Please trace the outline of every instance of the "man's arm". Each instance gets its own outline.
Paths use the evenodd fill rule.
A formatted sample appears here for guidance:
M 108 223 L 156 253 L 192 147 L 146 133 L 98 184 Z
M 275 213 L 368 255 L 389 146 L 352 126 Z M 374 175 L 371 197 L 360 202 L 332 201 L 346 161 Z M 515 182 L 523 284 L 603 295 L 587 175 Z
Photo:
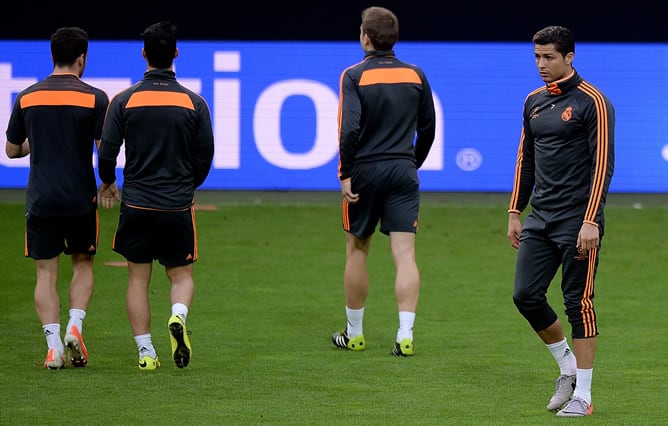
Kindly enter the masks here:
M 338 175 L 340 181 L 350 179 L 360 132 L 360 127 L 361 105 L 357 90 L 357 84 L 345 71 L 341 77 L 340 87 L 338 125 L 339 123 L 339 166 Z
M 602 93 L 590 86 L 583 84 L 583 91 L 593 98 L 587 113 L 587 136 L 591 160 L 591 178 L 590 197 L 583 221 L 594 225 L 600 224 L 610 183 L 613 175 L 615 158 L 614 153 L 614 137 L 615 113 L 612 104 L 606 99 Z
M 607 98 L 599 91 L 584 82 L 581 89 L 593 99 L 586 117 L 588 121 L 587 128 L 587 137 L 590 150 L 592 168 L 590 173 L 592 177 L 589 200 L 577 241 L 577 246 L 585 256 L 589 250 L 597 248 L 600 243 L 600 232 L 607 195 L 614 169 L 614 137 L 615 115 L 614 108 Z
M 196 151 L 193 160 L 193 175 L 195 188 L 198 188 L 204 182 L 210 171 L 214 154 L 214 140 L 210 112 L 206 103 L 202 100 L 202 106 L 200 110 L 200 123 L 196 143 Z
M 416 132 L 415 153 L 417 169 L 421 167 L 428 155 L 435 137 L 435 130 L 436 124 L 435 111 L 432 92 L 426 76 L 420 70 L 419 74 L 422 80 L 423 94 L 418 114 L 418 118 Z
M 11 159 L 16 158 L 21 158 L 27 156 L 30 152 L 30 148 L 29 144 L 28 139 L 24 139 L 26 140 L 20 144 L 16 144 L 7 140 L 6 143 L 5 149 L 7 157 Z
M 521 213 L 528 205 L 535 182 L 535 171 L 534 138 L 528 125 L 529 121 L 527 113 L 527 107 L 525 102 L 523 117 L 523 124 L 517 153 L 512 191 L 508 209 L 508 212 L 512 212 Z

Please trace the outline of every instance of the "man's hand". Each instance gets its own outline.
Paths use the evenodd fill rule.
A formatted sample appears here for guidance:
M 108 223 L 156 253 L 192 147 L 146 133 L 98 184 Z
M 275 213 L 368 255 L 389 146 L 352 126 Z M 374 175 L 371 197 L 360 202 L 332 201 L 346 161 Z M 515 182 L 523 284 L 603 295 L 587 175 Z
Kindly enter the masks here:
M 522 226 L 520 219 L 520 214 L 514 212 L 510 212 L 509 215 L 508 227 L 507 236 L 510 243 L 513 248 L 518 249 L 519 247 L 519 238 L 521 231 Z
M 588 222 L 584 222 L 581 227 L 577 240 L 577 247 L 582 254 L 587 255 L 588 251 L 598 247 L 600 242 L 599 235 L 599 229 L 597 225 Z
M 120 195 L 117 186 L 116 182 L 110 184 L 104 183 L 100 186 L 99 196 L 99 200 L 103 207 L 108 208 L 112 208 L 116 201 L 120 201 Z
M 359 198 L 359 194 L 352 192 L 351 183 L 351 179 L 347 179 L 341 182 L 341 191 L 344 199 L 350 204 L 354 204 L 358 202 Z
M 29 143 L 27 138 L 23 143 L 19 145 L 14 144 L 8 141 L 7 140 L 5 148 L 7 157 L 11 159 L 14 158 L 21 158 L 27 156 L 30 152 L 30 148 Z

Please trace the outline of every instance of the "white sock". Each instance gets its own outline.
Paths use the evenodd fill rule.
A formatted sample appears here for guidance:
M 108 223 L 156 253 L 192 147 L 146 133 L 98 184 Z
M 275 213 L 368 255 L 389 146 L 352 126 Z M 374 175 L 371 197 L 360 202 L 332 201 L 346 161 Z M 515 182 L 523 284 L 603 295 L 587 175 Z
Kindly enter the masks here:
M 576 386 L 573 395 L 574 397 L 578 397 L 584 400 L 589 404 L 591 404 L 591 385 L 592 381 L 593 369 L 577 369 Z
M 347 326 L 347 334 L 349 338 L 353 338 L 363 334 L 363 327 L 364 307 L 359 309 L 351 309 L 346 306 Z
M 47 345 L 49 349 L 53 348 L 58 349 L 64 352 L 64 346 L 60 334 L 60 324 L 56 323 L 46 324 L 42 326 L 44 335 L 46 339 Z
M 80 333 L 83 333 L 82 327 L 83 320 L 86 315 L 86 311 L 79 309 L 73 309 L 75 308 L 69 310 L 70 317 L 67 326 L 66 331 L 69 332 L 73 325 L 77 327 Z
M 172 315 L 176 315 L 180 316 L 183 320 L 185 323 L 188 313 L 189 309 L 188 308 L 185 304 L 179 303 L 174 303 L 172 306 Z
M 137 346 L 139 354 L 139 359 L 147 355 L 155 359 L 157 356 L 155 349 L 152 343 L 151 334 L 148 334 L 135 336 L 135 339 Z
M 546 345 L 559 365 L 560 370 L 560 374 L 572 376 L 576 374 L 576 358 L 569 346 L 566 337 L 562 341 L 555 343 Z
M 407 338 L 413 341 L 413 330 L 416 313 L 415 312 L 399 311 L 399 328 L 397 332 L 396 340 L 398 343 Z

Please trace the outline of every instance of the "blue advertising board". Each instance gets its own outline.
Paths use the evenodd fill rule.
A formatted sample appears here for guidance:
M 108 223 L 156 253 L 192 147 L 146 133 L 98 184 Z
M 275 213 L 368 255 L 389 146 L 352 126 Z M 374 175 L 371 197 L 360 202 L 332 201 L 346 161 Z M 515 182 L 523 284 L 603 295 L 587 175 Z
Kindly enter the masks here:
M 215 140 L 215 155 L 212 171 L 201 189 L 236 190 L 339 190 L 337 167 L 337 119 L 339 75 L 345 68 L 363 59 L 363 52 L 357 42 L 269 42 L 180 41 L 180 53 L 174 64 L 178 80 L 205 98 L 211 109 Z M 531 43 L 490 43 L 400 42 L 394 47 L 398 58 L 422 66 L 432 86 L 437 111 L 437 135 L 431 152 L 419 175 L 423 191 L 474 192 L 506 192 L 511 190 L 521 126 L 521 109 L 527 93 L 543 84 L 536 71 Z M 578 43 L 574 64 L 581 75 L 606 93 L 616 107 L 616 165 L 611 192 L 668 192 L 668 44 Z M 4 132 L 16 93 L 47 75 L 52 71 L 48 41 L 0 41 L 0 127 Z M 117 41 L 92 41 L 89 47 L 88 64 L 82 79 L 105 90 L 110 97 L 142 78 L 146 65 L 141 55 L 141 42 Z M 25 188 L 28 176 L 28 158 L 11 160 L 0 154 L 0 188 Z M 121 153 L 117 175 L 121 185 L 124 160 Z

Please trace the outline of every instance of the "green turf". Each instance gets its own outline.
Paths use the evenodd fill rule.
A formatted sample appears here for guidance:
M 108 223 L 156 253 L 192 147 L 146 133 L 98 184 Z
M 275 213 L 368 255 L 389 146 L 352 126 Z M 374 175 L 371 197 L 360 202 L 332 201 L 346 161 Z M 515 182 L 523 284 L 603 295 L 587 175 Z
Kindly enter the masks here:
M 342 282 L 345 243 L 337 194 L 312 203 L 283 194 L 283 200 L 246 199 L 235 203 L 207 198 L 218 210 L 197 212 L 200 258 L 195 267 L 196 295 L 188 318 L 194 354 L 189 368 L 178 370 L 171 361 L 166 321 L 170 315 L 169 286 L 162 267 L 155 265 L 151 293 L 154 341 L 163 365 L 155 372 L 138 371 L 136 349 L 125 311 L 126 272 L 124 268 L 105 266 L 105 262 L 124 260 L 109 249 L 119 209 L 101 210 L 101 248 L 96 260 L 96 288 L 83 328 L 91 359 L 86 369 L 44 370 L 41 365 L 47 349 L 33 305 L 34 271 L 32 261 L 23 257 L 23 206 L 19 201 L 0 204 L 2 283 L 0 290 L 2 318 L 0 373 L 1 424 L 352 424 L 564 424 L 544 409 L 558 372 L 550 355 L 515 309 L 511 299 L 515 252 L 505 238 L 507 218 L 503 202 L 453 202 L 442 198 L 424 202 L 417 245 L 423 283 L 415 331 L 416 357 L 398 358 L 389 355 L 398 323 L 393 290 L 393 271 L 387 237 L 376 235 L 370 258 L 371 287 L 365 317 L 366 352 L 349 352 L 332 347 L 330 334 L 345 324 Z M 665 293 L 668 252 L 668 205 L 659 203 L 647 207 L 609 206 L 596 290 L 600 334 L 593 385 L 595 415 L 582 421 L 588 424 L 660 425 L 668 420 L 668 360 L 665 333 L 668 328 Z M 60 289 L 63 327 L 67 320 L 67 283 L 70 271 L 68 258 L 62 258 Z M 557 285 L 550 292 L 552 302 L 561 311 Z

